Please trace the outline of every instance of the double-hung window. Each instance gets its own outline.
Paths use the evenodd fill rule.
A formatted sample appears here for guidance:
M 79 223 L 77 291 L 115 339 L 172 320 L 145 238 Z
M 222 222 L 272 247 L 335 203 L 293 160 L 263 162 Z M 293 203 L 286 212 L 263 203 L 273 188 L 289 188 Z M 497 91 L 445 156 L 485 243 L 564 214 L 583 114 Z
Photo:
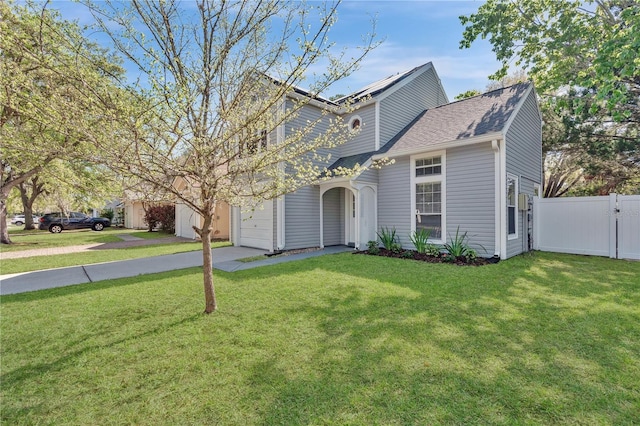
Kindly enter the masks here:
M 511 174 L 507 174 L 507 222 L 507 233 L 509 239 L 517 238 L 517 210 L 518 188 L 518 177 Z
M 427 230 L 430 234 L 430 238 L 434 240 L 442 240 L 444 224 L 444 208 L 445 204 L 444 199 L 444 153 L 439 155 L 418 156 L 412 157 L 412 173 L 413 225 L 414 231 Z

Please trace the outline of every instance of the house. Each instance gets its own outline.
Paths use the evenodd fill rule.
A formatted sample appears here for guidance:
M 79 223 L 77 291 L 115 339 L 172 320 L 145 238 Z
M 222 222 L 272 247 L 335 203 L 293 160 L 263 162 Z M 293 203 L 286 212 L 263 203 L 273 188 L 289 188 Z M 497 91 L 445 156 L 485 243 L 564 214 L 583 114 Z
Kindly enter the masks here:
M 176 201 L 175 220 L 175 235 L 196 240 L 200 238 L 194 230 L 194 226 L 201 228 L 204 221 L 202 217 L 187 205 L 184 202 Z M 217 202 L 213 223 L 213 238 L 227 240 L 230 236 L 230 208 L 228 204 L 224 202 Z M 178 191 L 188 191 L 189 185 L 185 179 L 179 177 L 175 179 L 173 184 Z
M 450 104 L 432 62 L 413 69 L 376 82 L 345 98 L 333 102 L 326 100 L 309 102 L 298 116 L 274 137 L 285 137 L 284 132 L 304 126 L 307 121 L 320 117 L 324 108 L 341 115 L 351 128 L 359 130 L 349 142 L 327 151 L 333 156 L 328 170 L 359 165 L 370 166 L 378 160 L 387 159 L 392 162 L 379 168 L 368 167 L 356 176 L 332 178 L 265 202 L 257 210 L 246 212 L 237 207 L 231 207 L 230 223 L 231 240 L 234 244 L 274 251 L 335 245 L 350 245 L 361 249 L 384 228 L 395 228 L 403 248 L 413 248 L 408 235 L 419 229 L 430 230 L 432 243 L 441 244 L 457 231 L 466 232 L 480 256 L 496 256 L 504 259 L 518 254 L 531 248 L 532 222 L 530 200 L 540 189 L 542 179 L 541 116 L 532 83 L 521 83 Z M 362 101 L 355 112 L 340 111 L 341 102 L 348 98 Z

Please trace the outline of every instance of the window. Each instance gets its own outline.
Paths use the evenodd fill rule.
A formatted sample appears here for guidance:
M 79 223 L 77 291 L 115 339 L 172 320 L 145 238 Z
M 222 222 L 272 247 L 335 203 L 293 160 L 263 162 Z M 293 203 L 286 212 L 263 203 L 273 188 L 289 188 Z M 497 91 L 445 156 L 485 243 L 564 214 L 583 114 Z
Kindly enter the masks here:
M 359 130 L 362 125 L 362 120 L 359 116 L 355 116 L 350 119 L 348 126 L 349 130 L 354 132 Z
M 422 176 L 433 175 L 441 175 L 441 157 L 433 157 L 435 158 L 420 159 L 416 161 L 415 173 L 416 177 Z
M 518 183 L 518 179 L 516 175 L 507 174 L 507 224 L 508 236 L 510 239 L 517 238 L 517 213 Z
M 444 186 L 444 154 L 440 155 L 428 157 L 419 157 L 412 160 L 412 195 L 414 212 L 413 229 L 417 231 L 424 229 L 430 232 L 430 238 L 433 240 L 442 240 L 444 229 Z
M 256 133 L 254 137 L 250 138 L 242 144 L 240 146 L 240 153 L 242 156 L 249 155 L 254 155 L 267 149 L 268 142 L 268 138 L 266 129 L 261 131 Z
M 441 183 L 416 183 L 416 230 L 425 229 L 429 231 L 432 238 L 437 239 L 441 239 L 442 217 L 442 210 Z

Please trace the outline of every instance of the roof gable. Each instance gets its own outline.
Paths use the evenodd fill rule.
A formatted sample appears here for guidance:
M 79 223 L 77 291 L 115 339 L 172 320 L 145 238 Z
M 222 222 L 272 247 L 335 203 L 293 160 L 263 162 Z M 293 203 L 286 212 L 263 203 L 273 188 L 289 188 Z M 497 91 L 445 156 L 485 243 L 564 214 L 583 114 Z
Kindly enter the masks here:
M 374 97 L 386 91 L 392 87 L 414 75 L 427 70 L 433 68 L 432 62 L 427 63 L 409 70 L 382 79 L 368 85 L 348 95 L 336 100 L 339 104 L 344 102 L 347 100 L 356 100 L 368 97 Z
M 477 137 L 503 131 L 514 113 L 518 110 L 524 98 L 531 88 L 531 83 L 520 83 L 515 85 L 485 93 L 481 95 L 440 106 L 426 111 L 420 117 L 387 143 L 383 150 L 391 153 L 423 148 L 427 149 L 435 145 L 447 142 Z

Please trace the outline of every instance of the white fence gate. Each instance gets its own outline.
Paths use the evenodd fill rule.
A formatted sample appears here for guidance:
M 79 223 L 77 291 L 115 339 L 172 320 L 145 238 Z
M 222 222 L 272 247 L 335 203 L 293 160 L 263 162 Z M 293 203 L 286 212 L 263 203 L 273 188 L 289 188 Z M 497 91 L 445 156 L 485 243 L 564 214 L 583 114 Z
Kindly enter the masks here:
M 607 196 L 596 197 L 540 198 L 534 199 L 534 248 L 538 250 L 567 253 L 606 256 L 613 258 L 640 259 L 640 195 L 623 195 L 611 194 Z

